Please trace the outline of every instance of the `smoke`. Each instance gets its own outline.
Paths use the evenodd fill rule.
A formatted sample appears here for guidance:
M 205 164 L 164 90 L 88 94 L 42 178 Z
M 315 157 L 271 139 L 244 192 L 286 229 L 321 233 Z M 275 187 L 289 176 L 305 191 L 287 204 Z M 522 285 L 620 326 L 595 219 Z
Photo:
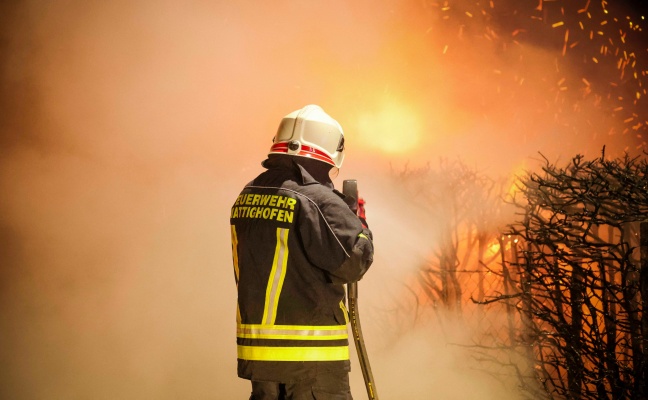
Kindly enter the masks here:
M 442 325 L 431 323 L 422 324 L 415 330 L 410 330 L 401 336 L 388 348 L 370 355 L 376 388 L 381 398 L 406 399 L 418 399 L 437 398 L 450 400 L 469 399 L 496 399 L 515 400 L 520 399 L 518 381 L 512 369 L 507 371 L 502 365 L 481 363 L 477 361 L 480 356 L 474 348 L 461 347 L 461 343 L 469 343 L 471 338 L 466 334 L 477 330 L 477 326 L 456 321 Z M 361 376 L 356 375 L 351 387 L 356 398 L 363 398 L 365 389 Z
M 507 326 L 505 316 L 490 308 L 486 318 L 479 317 L 466 305 L 463 318 L 439 307 L 432 307 L 418 296 L 415 283 L 419 268 L 429 261 L 433 243 L 439 236 L 439 224 L 430 213 L 416 205 L 409 192 L 392 176 L 374 174 L 369 168 L 357 168 L 353 177 L 358 179 L 360 194 L 366 201 L 367 219 L 374 235 L 375 254 L 373 266 L 358 284 L 360 317 L 377 390 L 381 398 L 501 399 L 520 400 L 519 383 L 510 365 L 514 364 L 524 372 L 526 366 L 512 352 L 500 351 L 484 356 L 475 344 L 483 342 L 484 334 L 493 334 L 493 327 Z M 355 398 L 364 398 L 365 389 L 360 366 L 353 352 L 351 384 Z M 477 359 L 495 357 L 498 361 L 481 364 Z M 486 333 L 486 324 L 492 329 Z M 341 176 L 337 179 L 345 179 L 351 177 Z
M 235 378 L 234 293 L 227 211 L 243 184 L 256 175 L 281 116 L 308 103 L 317 103 L 340 121 L 347 134 L 348 155 L 339 179 L 358 178 L 376 237 L 376 263 L 360 284 L 360 307 L 368 307 L 365 330 L 379 388 L 394 399 L 411 388 L 410 398 L 427 398 L 429 393 L 467 398 L 496 389 L 483 377 L 462 364 L 467 352 L 447 345 L 428 324 L 389 343 L 381 342 L 381 325 L 373 325 L 371 316 L 389 310 L 404 288 L 405 277 L 426 254 L 434 221 L 424 224 L 411 210 L 401 209 L 381 176 L 389 173 L 389 164 L 422 163 L 442 157 L 459 157 L 489 171 L 510 173 L 540 149 L 557 156 L 556 141 L 567 156 L 578 150 L 599 151 L 606 135 L 568 137 L 536 109 L 548 101 L 537 94 L 546 82 L 533 82 L 533 76 L 554 67 L 556 49 L 530 46 L 526 53 L 538 70 L 525 71 L 526 83 L 493 79 L 493 71 L 510 72 L 514 65 L 476 39 L 484 26 L 458 31 L 460 24 L 443 24 L 436 2 L 402 2 L 340 1 L 316 3 L 283 0 L 270 3 L 194 1 L 25 1 L 4 1 L 0 7 L 1 84 L 0 153 L 0 359 L 5 367 L 0 374 L 0 397 L 16 399 L 51 398 L 246 398 L 249 383 Z M 587 122 L 566 113 L 562 123 L 596 125 L 609 116 L 593 115 Z M 419 357 L 421 375 L 409 374 L 400 366 Z M 357 365 L 352 375 L 355 397 L 363 396 Z M 623 149 L 628 146 L 626 138 L 606 144 Z M 406 126 L 398 125 L 398 116 L 407 113 Z

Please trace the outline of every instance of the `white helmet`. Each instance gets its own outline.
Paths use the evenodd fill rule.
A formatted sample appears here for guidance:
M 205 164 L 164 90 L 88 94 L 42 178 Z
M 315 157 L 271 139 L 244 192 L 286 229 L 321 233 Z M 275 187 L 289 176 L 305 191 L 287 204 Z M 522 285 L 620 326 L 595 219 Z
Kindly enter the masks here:
M 322 108 L 316 105 L 308 105 L 287 115 L 282 120 L 273 141 L 269 154 L 287 154 L 315 159 L 340 168 L 344 158 L 344 136 L 342 128 L 338 122 L 324 112 Z

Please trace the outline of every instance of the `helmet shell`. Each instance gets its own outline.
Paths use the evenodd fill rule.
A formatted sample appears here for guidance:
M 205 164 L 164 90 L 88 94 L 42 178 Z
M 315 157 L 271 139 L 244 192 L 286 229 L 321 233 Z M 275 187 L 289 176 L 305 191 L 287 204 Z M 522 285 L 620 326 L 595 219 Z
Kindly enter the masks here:
M 319 105 L 308 105 L 300 109 L 292 112 L 283 118 L 273 141 L 269 154 L 285 154 L 315 159 L 340 169 L 344 158 L 344 135 L 341 125 L 324 111 Z

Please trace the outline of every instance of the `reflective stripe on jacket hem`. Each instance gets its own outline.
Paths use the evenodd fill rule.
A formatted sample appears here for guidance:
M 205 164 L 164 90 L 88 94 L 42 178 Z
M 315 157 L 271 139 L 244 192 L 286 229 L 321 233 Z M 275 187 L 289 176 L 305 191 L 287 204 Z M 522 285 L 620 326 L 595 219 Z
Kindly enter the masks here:
M 237 353 L 239 359 L 256 361 L 338 361 L 349 360 L 349 350 L 348 346 L 325 347 L 275 347 L 247 346 L 237 345 Z
M 288 325 L 273 325 L 251 324 L 239 324 L 237 327 L 237 337 L 248 339 L 275 339 L 298 340 L 335 340 L 348 339 L 348 333 L 346 325 L 330 326 L 310 326 Z

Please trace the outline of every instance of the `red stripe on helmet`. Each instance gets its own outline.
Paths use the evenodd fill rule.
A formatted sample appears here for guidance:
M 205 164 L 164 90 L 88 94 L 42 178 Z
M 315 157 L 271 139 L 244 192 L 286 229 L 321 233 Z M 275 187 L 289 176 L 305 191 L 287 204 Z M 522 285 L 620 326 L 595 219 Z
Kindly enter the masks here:
M 288 147 L 288 142 L 280 142 L 272 145 L 270 150 L 271 154 L 273 152 L 278 152 L 287 153 Z
M 324 152 L 315 148 L 310 146 L 302 145 L 299 152 L 292 154 L 293 155 L 301 156 L 305 157 L 312 158 L 325 162 L 335 167 L 335 164 L 330 156 Z M 272 145 L 269 153 L 288 153 L 288 142 L 280 142 Z

